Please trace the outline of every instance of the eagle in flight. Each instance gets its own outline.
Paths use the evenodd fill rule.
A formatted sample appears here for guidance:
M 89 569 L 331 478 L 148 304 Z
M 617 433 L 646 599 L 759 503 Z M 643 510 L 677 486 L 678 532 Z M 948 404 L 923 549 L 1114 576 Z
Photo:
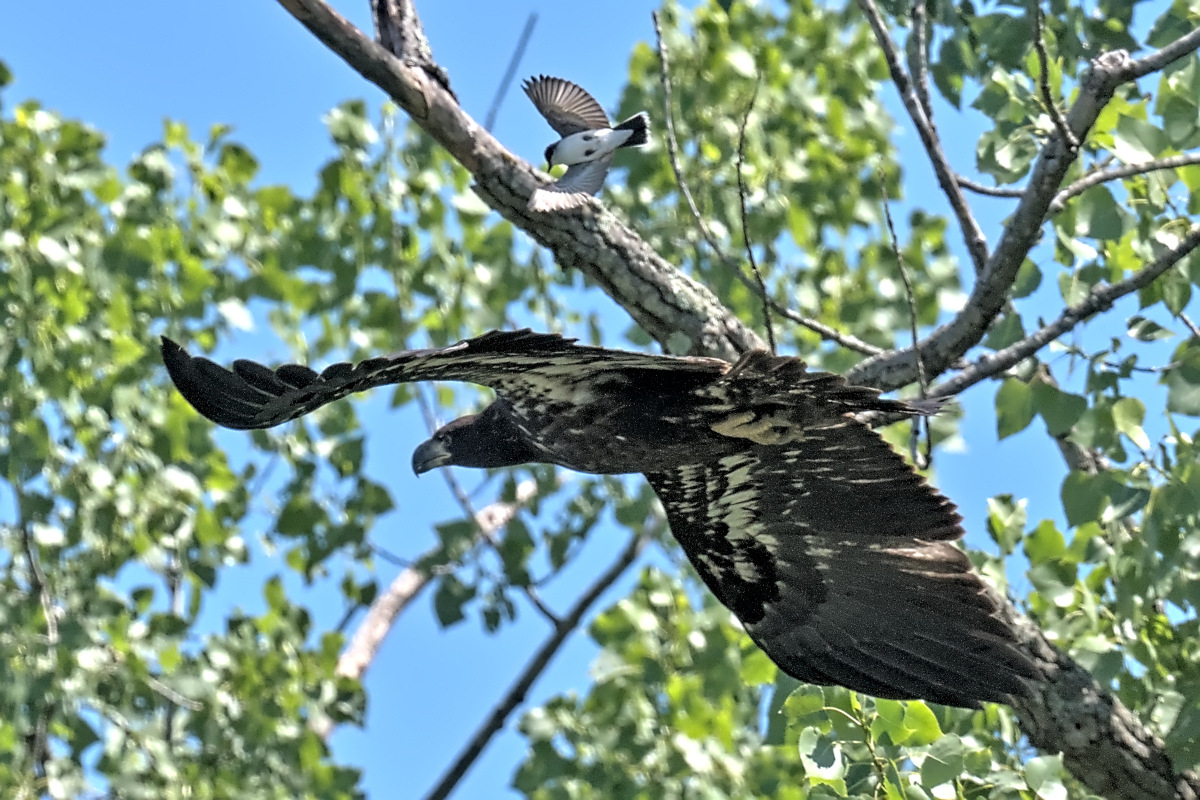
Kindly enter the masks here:
M 538 462 L 596 474 L 644 473 L 661 501 L 671 530 L 703 581 L 782 671 L 806 683 L 841 686 L 881 698 L 916 699 L 969 708 L 1023 694 L 1037 673 L 956 541 L 963 533 L 954 505 L 930 486 L 871 429 L 851 415 L 864 410 L 923 415 L 928 409 L 849 384 L 841 376 L 808 370 L 801 359 L 754 351 L 732 364 L 714 358 L 661 356 L 580 345 L 558 335 L 523 331 L 488 333 L 444 348 L 415 350 L 327 367 L 321 374 L 298 364 L 271 369 L 250 360 L 235 360 L 231 371 L 163 337 L 161 353 L 173 383 L 199 413 L 225 428 L 252 429 L 273 427 L 354 393 L 385 385 L 428 380 L 464 381 L 492 388 L 497 398 L 481 412 L 451 421 L 416 449 L 411 462 L 417 475 L 440 466 L 495 468 Z

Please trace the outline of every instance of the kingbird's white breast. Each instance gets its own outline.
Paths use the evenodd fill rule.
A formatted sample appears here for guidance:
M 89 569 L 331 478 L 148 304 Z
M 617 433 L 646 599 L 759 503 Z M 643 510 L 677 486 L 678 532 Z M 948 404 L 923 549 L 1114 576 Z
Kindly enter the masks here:
M 555 146 L 551 165 L 563 164 L 570 165 L 596 160 L 619 148 L 633 133 L 628 130 L 617 130 L 605 128 L 577 133 L 563 139 Z

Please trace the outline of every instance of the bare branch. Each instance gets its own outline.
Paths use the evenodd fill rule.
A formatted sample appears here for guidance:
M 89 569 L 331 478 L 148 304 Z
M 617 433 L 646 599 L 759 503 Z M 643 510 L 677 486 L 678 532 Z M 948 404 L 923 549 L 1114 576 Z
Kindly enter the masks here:
M 1071 130 L 1061 112 L 1051 90 L 1049 71 L 1049 58 L 1045 44 L 1045 34 L 1044 15 L 1040 5 L 1040 0 L 1034 3 L 1034 45 L 1039 63 L 1039 87 L 1042 101 L 1059 135 L 1072 152 L 1078 150 L 1080 142 Z
M 1005 198 L 1016 198 L 1021 197 L 1026 190 L 1013 188 L 993 187 L 982 184 L 967 178 L 959 174 L 955 174 L 955 179 L 959 185 L 968 190 L 983 195 Z
M 371 0 L 372 17 L 379 43 L 392 54 L 406 63 L 421 69 L 440 84 L 443 89 L 456 99 L 447 74 L 433 59 L 432 50 L 424 31 L 412 0 Z
M 756 76 L 754 88 L 739 128 L 739 133 L 736 168 L 740 214 L 741 231 L 748 260 L 759 290 L 763 308 L 764 322 L 771 353 L 777 354 L 776 339 L 771 319 L 769 297 L 768 291 L 755 257 L 749 231 L 746 197 L 747 192 L 743 172 L 746 128 L 756 100 L 761 76 Z
M 1158 277 L 1200 246 L 1200 225 L 1195 225 L 1177 245 L 1165 252 L 1133 276 L 1119 282 L 1095 287 L 1082 302 L 1066 308 L 1056 319 L 1025 338 L 1001 350 L 984 356 L 962 372 L 937 386 L 930 392 L 930 396 L 941 397 L 953 396 L 974 384 L 1005 371 L 1072 329 L 1081 322 L 1101 311 L 1109 309 L 1116 300 L 1148 285 Z
M 709 290 L 661 258 L 641 238 L 595 200 L 569 213 L 547 215 L 529 211 L 526 204 L 532 191 L 548 179 L 523 160 L 515 157 L 463 110 L 449 93 L 423 69 L 418 69 L 394 57 L 321 0 L 277 0 L 283 7 L 365 79 L 377 85 L 476 179 L 474 189 L 484 201 L 550 251 L 563 269 L 578 269 L 623 307 L 643 329 L 663 344 L 683 334 L 691 343 L 686 352 L 732 359 L 747 351 L 764 347 L 764 341 L 732 315 Z
M 1188 329 L 1192 336 L 1195 337 L 1200 338 L 1200 329 L 1186 314 L 1181 312 L 1179 316 L 1180 319 Z
M 932 376 L 939 375 L 981 341 L 989 326 L 1008 301 L 1008 293 L 1021 265 L 1040 236 L 1051 201 L 1077 156 L 1060 137 L 1052 135 L 1036 160 L 1027 187 L 963 309 L 949 322 L 932 332 L 921 345 L 927 371 Z M 1081 80 L 1076 98 L 1066 116 L 1067 124 L 1078 140 L 1082 141 L 1118 86 L 1137 77 L 1140 62 L 1134 62 L 1125 51 L 1115 51 L 1096 57 Z M 867 359 L 848 372 L 846 378 L 852 382 L 889 390 L 909 383 L 917 376 L 912 347 Z M 1179 57 L 1190 51 L 1172 45 L 1164 49 Z M 1200 44 L 1200 37 L 1196 37 L 1192 50 Z
M 426 796 L 426 800 L 442 800 L 450 794 L 481 754 L 491 740 L 502 728 L 508 718 L 524 700 L 530 688 L 545 670 L 572 632 L 578 628 L 589 609 L 610 586 L 633 564 L 647 540 L 644 535 L 633 537 L 618 557 L 582 595 L 554 631 L 534 654 L 504 696 L 448 769 L 433 790 Z
M 536 12 L 531 12 L 517 43 L 504 75 L 501 79 L 494 99 L 485 117 L 484 128 L 489 131 L 493 129 L 495 121 L 508 89 L 514 79 L 515 74 L 537 21 L 538 16 Z
M 352 636 L 348 645 L 339 658 L 336 670 L 337 675 L 357 680 L 362 680 L 399 615 L 413 602 L 434 576 L 435 572 L 420 566 L 431 561 L 440 550 L 439 545 L 417 559 L 418 566 L 403 569 L 384 592 L 376 598 Z M 537 487 L 533 481 L 525 481 L 517 485 L 515 501 L 511 503 L 498 502 L 481 509 L 474 518 L 481 530 L 493 531 L 505 525 L 536 495 Z M 329 719 L 313 720 L 312 728 L 323 739 L 329 736 L 334 726 Z
M 1200 48 L 1200 26 L 1189 33 L 1182 36 L 1159 50 L 1144 57 L 1130 62 L 1123 80 L 1135 80 L 1163 69 L 1173 62 L 1195 51 Z
M 700 212 L 682 172 L 677 136 L 675 131 L 673 110 L 672 93 L 668 52 L 664 41 L 659 15 L 656 10 L 652 15 L 660 63 L 660 82 L 663 90 L 664 102 L 664 123 L 667 135 L 668 156 L 680 191 L 703 237 L 713 252 L 724 262 L 732 263 L 712 234 Z
M 1060 212 L 1068 200 L 1081 194 L 1091 187 L 1107 182 L 1141 174 L 1191 165 L 1200 164 L 1200 153 L 1188 153 L 1180 155 L 1135 164 L 1130 164 L 1110 169 L 1095 171 L 1075 181 L 1056 194 L 1050 205 L 1049 210 L 1052 214 Z
M 948 200 L 963 233 L 965 245 L 977 273 L 982 272 L 988 258 L 988 249 L 985 237 L 961 191 L 931 122 L 924 111 L 916 89 L 900 61 L 897 46 L 873 0 L 858 0 L 858 4 L 866 16 L 882 49 L 894 83 L 921 139 L 924 148 L 932 164 L 936 178 Z
M 838 344 L 846 348 L 869 356 L 882 354 L 890 351 L 866 342 L 850 334 L 839 331 L 829 326 L 804 316 L 769 297 L 765 300 L 774 311 L 789 320 L 817 333 L 821 338 Z
M 918 312 L 913 284 L 903 257 L 890 210 L 885 178 L 881 173 L 880 184 L 883 195 L 883 207 L 886 224 L 897 263 L 905 288 L 909 310 L 910 332 L 912 341 L 915 345 L 919 342 L 918 325 Z M 910 449 L 914 463 L 921 469 L 926 469 L 931 462 L 932 446 L 931 433 L 926 417 L 918 415 L 912 418 Z M 918 373 L 919 395 L 923 400 L 927 395 L 928 384 L 923 357 L 918 347 L 916 351 Z M 923 452 L 918 450 L 918 441 L 923 424 L 926 444 Z
M 912 31 L 907 42 L 909 69 L 912 74 L 916 94 L 931 129 L 936 137 L 937 131 L 934 119 L 928 81 L 926 28 L 927 24 L 927 15 L 926 0 L 914 0 L 910 15 Z

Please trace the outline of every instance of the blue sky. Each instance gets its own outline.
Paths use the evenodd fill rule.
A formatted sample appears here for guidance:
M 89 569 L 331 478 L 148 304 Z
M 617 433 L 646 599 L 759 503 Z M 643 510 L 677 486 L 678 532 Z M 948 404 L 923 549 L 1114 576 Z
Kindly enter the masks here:
M 198 138 L 217 122 L 234 125 L 234 137 L 248 146 L 261 162 L 261 182 L 285 182 L 301 193 L 313 189 L 317 167 L 333 154 L 321 116 L 344 99 L 364 97 L 377 109 L 382 94 L 337 59 L 275 3 L 239 0 L 175 3 L 128 0 L 122 3 L 8 3 L 0 33 L 0 55 L 16 76 L 5 95 L 8 104 L 32 97 L 50 108 L 92 124 L 108 136 L 107 159 L 119 167 L 161 135 L 164 118 L 185 121 Z M 484 636 L 474 619 L 445 632 L 433 622 L 428 595 L 401 619 L 367 678 L 371 701 L 367 729 L 339 731 L 331 742 L 339 758 L 362 766 L 371 797 L 418 797 L 428 789 L 495 703 L 547 629 L 542 621 L 528 611 L 498 636 Z M 417 3 L 436 57 L 445 68 L 464 107 L 482 121 L 530 11 L 540 15 L 517 77 L 544 72 L 577 80 L 611 109 L 625 80 L 627 57 L 636 41 L 653 41 L 649 0 L 614 0 L 604 4 L 433 0 Z M 962 451 L 937 453 L 937 480 L 944 491 L 961 506 L 972 544 L 983 546 L 987 496 L 1003 492 L 1029 498 L 1029 519 L 1062 518 L 1058 495 L 1065 467 L 1037 420 L 1028 432 L 996 444 L 992 388 L 979 385 L 960 399 L 965 414 Z M 390 412 L 379 397 L 363 409 L 364 423 L 380 426 L 368 440 L 368 469 L 392 489 L 402 511 L 385 519 L 372 536 L 396 552 L 417 553 L 430 541 L 430 522 L 459 516 L 445 484 L 433 474 L 417 482 L 407 467 L 408 452 L 424 437 L 425 427 L 416 412 Z M 456 798 L 501 797 L 524 746 L 510 725 L 463 782 Z M 515 152 L 538 162 L 551 132 L 513 86 L 493 132 Z M 560 691 L 585 688 L 593 649 L 578 636 L 537 685 L 530 699 L 535 704 Z M 227 581 L 208 611 L 222 618 L 232 606 L 261 611 L 261 577 L 284 571 L 283 565 L 260 553 L 244 580 Z M 884 92 L 899 123 L 908 198 L 940 198 L 925 159 L 891 89 Z M 1011 201 L 972 199 L 989 240 L 994 243 Z M 972 174 L 974 134 L 947 136 L 950 160 L 963 172 Z M 248 337 L 243 348 L 235 341 L 222 352 L 275 361 L 284 353 Z M 334 4 L 357 25 L 370 30 L 367 0 Z M 600 533 L 588 557 L 598 563 L 621 546 L 622 539 Z M 328 592 L 330 607 L 317 620 L 332 627 L 340 612 L 335 589 Z M 396 568 L 380 562 L 378 580 L 386 586 Z M 222 441 L 237 450 L 245 434 L 225 432 Z M 1136 311 L 1128 300 L 1113 315 L 1122 320 Z M 939 122 L 944 133 L 955 125 L 944 108 Z M 1040 258 L 1050 287 L 1056 265 Z M 610 318 L 623 329 L 627 319 L 615 309 Z M 602 608 L 620 597 L 620 587 L 601 601 Z M 1158 394 L 1145 398 L 1149 409 L 1162 404 Z M 1053 294 L 1038 307 L 1053 314 Z M 1120 335 L 1124 330 L 1110 328 L 1095 335 Z M 321 586 L 311 602 L 321 603 Z

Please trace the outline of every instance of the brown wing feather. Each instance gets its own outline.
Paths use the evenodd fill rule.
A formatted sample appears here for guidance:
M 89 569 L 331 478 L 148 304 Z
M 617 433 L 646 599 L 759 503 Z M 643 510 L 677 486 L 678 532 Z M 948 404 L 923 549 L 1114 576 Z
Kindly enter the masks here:
M 953 504 L 930 487 L 871 430 L 847 416 L 808 428 L 800 441 L 780 446 L 753 446 L 733 456 L 648 476 L 664 505 L 671 529 L 703 580 L 746 627 L 751 636 L 785 672 L 805 682 L 844 686 L 882 698 L 919 698 L 949 705 L 974 707 L 983 701 L 1003 702 L 1025 690 L 1021 679 L 1037 675 L 1031 662 L 1023 655 L 966 557 L 952 542 L 963 534 Z
M 183 396 L 204 416 L 222 426 L 238 429 L 267 428 L 304 415 L 351 394 L 386 385 L 427 380 L 463 381 L 491 387 L 499 394 L 519 398 L 535 412 L 539 403 L 579 402 L 589 394 L 589 388 L 613 381 L 625 381 L 646 372 L 670 374 L 673 380 L 686 380 L 686 375 L 719 377 L 730 365 L 717 359 L 661 356 L 580 345 L 558 335 L 521 331 L 495 331 L 440 349 L 413 350 L 353 363 L 336 363 L 319 373 L 300 365 L 286 365 L 273 370 L 250 360 L 236 360 L 229 370 L 203 357 L 192 357 L 171 339 L 163 338 L 162 355 L 170 377 Z
M 591 95 L 574 83 L 558 78 L 542 75 L 525 81 L 522 87 L 527 95 L 554 130 L 564 137 L 583 131 L 610 128 L 611 124 L 604 109 Z

